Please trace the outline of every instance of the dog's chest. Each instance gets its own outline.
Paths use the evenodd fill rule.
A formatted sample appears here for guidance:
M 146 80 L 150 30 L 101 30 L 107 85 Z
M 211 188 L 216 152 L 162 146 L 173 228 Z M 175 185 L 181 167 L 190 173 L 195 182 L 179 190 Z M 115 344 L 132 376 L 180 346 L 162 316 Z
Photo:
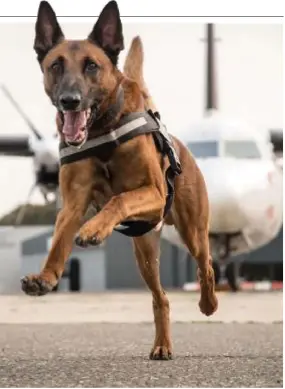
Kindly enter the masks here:
M 94 163 L 93 179 L 92 192 L 92 203 L 98 211 L 115 195 L 119 194 L 125 190 L 123 182 L 120 182 L 117 178 L 116 172 L 114 168 L 114 164 L 110 161 L 105 162 L 96 160 Z

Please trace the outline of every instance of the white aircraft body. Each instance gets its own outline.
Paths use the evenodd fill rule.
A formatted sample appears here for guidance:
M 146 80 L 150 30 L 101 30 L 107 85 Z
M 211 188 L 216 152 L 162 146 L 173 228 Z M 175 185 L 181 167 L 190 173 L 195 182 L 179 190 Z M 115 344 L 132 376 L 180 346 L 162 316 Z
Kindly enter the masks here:
M 282 226 L 283 218 L 283 130 L 270 130 L 265 134 L 240 121 L 230 120 L 222 116 L 217 108 L 217 96 L 214 54 L 214 28 L 213 24 L 206 24 L 206 108 L 205 117 L 195 125 L 189 126 L 185 142 L 201 170 L 207 186 L 211 216 L 209 234 L 212 255 L 214 260 L 215 277 L 217 284 L 223 274 L 232 290 L 238 290 L 238 269 L 234 262 L 234 258 L 240 254 L 248 253 L 265 245 L 276 238 Z M 164 226 L 162 236 L 177 245 L 184 246 L 173 226 Z
M 256 131 L 244 123 L 226 120 L 216 111 L 212 111 L 199 123 L 190 127 L 186 143 L 202 172 L 206 183 L 211 211 L 210 236 L 212 250 L 218 253 L 226 252 L 226 256 L 233 256 L 254 250 L 268 243 L 277 236 L 283 222 L 283 172 L 272 150 L 272 144 L 268 136 Z M 165 225 L 163 236 L 174 243 L 182 244 L 174 228 Z

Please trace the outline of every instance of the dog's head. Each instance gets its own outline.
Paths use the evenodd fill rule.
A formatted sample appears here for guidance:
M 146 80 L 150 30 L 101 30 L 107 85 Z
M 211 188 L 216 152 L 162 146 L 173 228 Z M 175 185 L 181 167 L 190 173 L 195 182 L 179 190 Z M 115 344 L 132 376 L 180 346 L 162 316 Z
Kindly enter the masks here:
M 103 102 L 107 101 L 117 86 L 118 78 L 117 62 L 120 51 L 124 49 L 124 44 L 121 21 L 116 1 L 111 1 L 105 6 L 91 32 L 86 40 L 67 40 L 64 36 L 55 14 L 48 2 L 43 0 L 40 4 L 35 28 L 36 32 L 34 46 L 44 77 L 44 84 L 46 92 L 57 109 L 60 119 L 61 126 L 60 130 L 66 142 L 70 144 L 79 145 L 83 144 L 88 135 L 88 131 L 99 112 Z

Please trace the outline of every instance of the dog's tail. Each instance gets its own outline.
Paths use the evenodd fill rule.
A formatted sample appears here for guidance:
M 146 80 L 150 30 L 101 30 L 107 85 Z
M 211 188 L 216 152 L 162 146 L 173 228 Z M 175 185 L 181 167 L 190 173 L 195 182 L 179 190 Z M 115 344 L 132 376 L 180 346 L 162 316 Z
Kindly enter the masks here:
M 127 77 L 136 81 L 142 91 L 144 97 L 146 110 L 150 109 L 154 112 L 158 111 L 155 106 L 154 102 L 146 86 L 143 74 L 143 66 L 144 58 L 143 47 L 141 39 L 138 35 L 132 41 L 131 45 L 126 58 L 124 65 L 123 72 Z

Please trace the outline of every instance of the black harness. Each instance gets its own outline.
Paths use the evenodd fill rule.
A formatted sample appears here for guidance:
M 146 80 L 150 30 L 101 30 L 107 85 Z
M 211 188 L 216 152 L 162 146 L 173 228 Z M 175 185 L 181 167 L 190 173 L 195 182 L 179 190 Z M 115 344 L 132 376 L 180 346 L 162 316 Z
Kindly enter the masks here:
M 63 165 L 87 158 L 93 157 L 107 150 L 109 152 L 121 144 L 128 141 L 136 136 L 144 134 L 152 133 L 156 146 L 163 156 L 167 156 L 171 165 L 166 170 L 166 179 L 168 192 L 166 198 L 166 202 L 163 217 L 165 216 L 171 207 L 174 195 L 174 176 L 181 174 L 181 167 L 179 159 L 174 148 L 172 140 L 168 133 L 166 127 L 160 122 L 160 116 L 158 112 L 154 113 L 150 110 L 146 112 L 131 113 L 123 116 L 114 128 L 108 133 L 103 135 L 86 141 L 80 148 L 69 145 L 63 142 L 60 145 L 60 164 Z M 139 220 L 131 220 L 123 222 L 115 228 L 116 231 L 130 237 L 140 236 L 152 230 L 156 225 L 147 221 Z

